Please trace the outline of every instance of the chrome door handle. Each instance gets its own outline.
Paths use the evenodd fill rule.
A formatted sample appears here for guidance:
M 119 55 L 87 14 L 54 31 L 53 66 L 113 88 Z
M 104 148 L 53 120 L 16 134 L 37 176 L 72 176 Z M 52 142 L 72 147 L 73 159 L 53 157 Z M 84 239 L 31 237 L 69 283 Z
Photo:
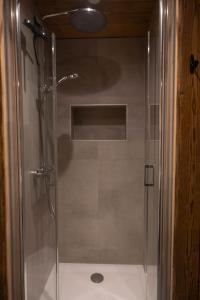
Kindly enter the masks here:
M 154 176 L 155 178 L 154 171 L 154 165 L 147 164 L 145 165 L 144 180 L 144 185 L 148 187 L 153 186 L 154 186 Z

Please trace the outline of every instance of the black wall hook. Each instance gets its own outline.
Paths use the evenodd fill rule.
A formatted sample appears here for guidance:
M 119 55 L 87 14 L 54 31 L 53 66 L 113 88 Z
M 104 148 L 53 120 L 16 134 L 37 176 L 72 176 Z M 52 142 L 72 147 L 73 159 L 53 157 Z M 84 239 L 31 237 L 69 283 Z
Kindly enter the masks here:
M 193 74 L 194 74 L 199 64 L 199 61 L 196 59 L 195 58 L 193 54 L 191 54 L 190 59 L 190 73 Z

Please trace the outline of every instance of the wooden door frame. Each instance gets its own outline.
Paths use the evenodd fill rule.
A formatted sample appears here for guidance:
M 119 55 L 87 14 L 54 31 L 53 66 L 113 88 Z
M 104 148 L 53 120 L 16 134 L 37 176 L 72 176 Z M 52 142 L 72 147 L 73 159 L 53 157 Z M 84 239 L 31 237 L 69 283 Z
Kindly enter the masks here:
M 17 4 L 17 0 L 0 0 L 0 4 L 1 8 L 0 13 L 0 41 L 1 45 L 0 52 L 0 77 L 1 81 L 0 94 L 1 99 L 0 106 L 0 136 L 1 140 L 0 147 L 1 160 L 0 167 L 1 184 L 0 221 L 0 240 L 1 244 L 0 259 L 0 295 L 1 300 L 23 300 L 23 291 L 21 243 L 22 238 L 21 233 L 21 184 L 20 176 L 21 168 L 19 145 L 19 91 L 17 45 L 17 16 L 16 12 Z
M 198 75 L 190 74 L 190 69 L 189 65 L 191 53 L 200 61 L 200 0 L 177 0 L 177 17 L 178 25 L 177 40 L 178 44 L 177 51 L 177 114 L 176 155 L 175 199 L 174 222 L 174 237 L 173 260 L 173 300 L 200 300 L 200 79 L 196 78 L 200 75 L 200 67 L 197 68 Z
M 4 2 L 0 1 L 0 196 L 1 194 L 0 203 L 0 246 L 1 250 L 0 261 L 0 299 L 8 299 L 8 271 L 7 267 L 8 261 L 8 257 L 7 253 L 8 249 L 8 241 L 7 243 L 8 235 L 8 229 L 6 225 L 7 213 L 8 209 L 7 205 L 6 180 L 7 182 L 6 173 L 6 157 L 5 153 L 6 149 L 6 145 L 5 136 L 6 136 L 5 129 L 5 113 L 4 115 L 5 107 L 5 92 L 4 63 L 4 45 L 3 24 L 3 3 Z
M 161 291 L 159 300 L 200 300 L 200 66 L 198 66 L 198 74 L 190 74 L 190 55 L 192 54 L 200 61 L 200 0 L 165 0 L 164 4 L 169 7 L 174 4 L 174 17 L 170 20 L 170 8 L 166 20 L 164 35 L 167 40 L 166 46 L 163 44 L 164 49 L 163 74 L 163 84 L 162 103 L 164 99 L 165 120 L 162 128 L 164 129 L 162 143 L 164 145 L 162 153 L 163 157 L 161 188 L 161 217 L 160 264 L 159 266 L 161 282 Z M 174 30 L 174 39 L 173 41 L 172 30 L 171 24 L 173 24 Z

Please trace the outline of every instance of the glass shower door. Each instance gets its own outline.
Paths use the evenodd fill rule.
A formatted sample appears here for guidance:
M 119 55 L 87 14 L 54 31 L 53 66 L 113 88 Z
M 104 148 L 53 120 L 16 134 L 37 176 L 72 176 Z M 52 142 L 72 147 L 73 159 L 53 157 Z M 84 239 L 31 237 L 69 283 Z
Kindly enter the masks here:
M 34 38 L 33 34 L 30 29 L 24 25 L 24 20 L 27 16 L 27 7 L 23 1 L 20 7 L 20 17 L 18 46 L 20 50 L 20 91 L 21 95 L 20 110 L 21 121 L 20 122 L 22 167 L 22 220 L 22 247 L 24 266 L 24 300 L 44 300 L 48 299 L 57 300 L 57 247 L 56 202 L 56 154 L 55 131 L 56 82 L 55 53 L 55 36 L 51 35 L 48 39 Z
M 146 91 L 147 89 L 145 109 L 145 118 L 146 122 L 145 127 L 145 178 L 144 182 L 145 186 L 145 239 L 146 243 L 145 248 L 145 270 L 147 274 L 147 300 L 153 300 L 157 299 L 158 254 L 159 218 L 159 91 L 158 84 L 159 80 L 158 61 L 157 48 L 158 44 L 157 37 L 149 31 L 147 39 L 147 84 Z

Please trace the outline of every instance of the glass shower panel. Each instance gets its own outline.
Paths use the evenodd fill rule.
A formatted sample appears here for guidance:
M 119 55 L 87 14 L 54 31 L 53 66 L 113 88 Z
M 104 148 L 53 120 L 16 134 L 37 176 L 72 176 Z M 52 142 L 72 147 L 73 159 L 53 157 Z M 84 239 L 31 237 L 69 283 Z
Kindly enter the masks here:
M 145 218 L 146 222 L 145 227 L 145 238 L 146 242 L 145 261 L 145 269 L 147 273 L 147 300 L 153 300 L 157 299 L 157 275 L 158 253 L 158 224 L 159 202 L 159 99 L 158 95 L 159 93 L 158 84 L 159 80 L 158 59 L 157 51 L 158 47 L 158 42 L 157 38 L 153 33 L 149 31 L 147 41 L 148 41 L 147 48 L 148 49 L 147 56 L 147 90 L 145 110 L 146 119 L 145 132 Z
M 44 55 L 45 55 L 43 64 L 44 76 L 44 80 L 41 87 L 42 90 L 41 93 L 43 99 L 44 119 L 44 165 L 44 172 L 46 172 L 45 179 L 45 183 L 48 205 L 49 214 L 52 220 L 52 229 L 49 238 L 51 253 L 51 258 L 53 266 L 43 293 L 45 297 L 49 296 L 52 300 L 56 299 L 57 293 L 57 229 L 56 206 L 56 182 L 57 170 L 56 141 L 56 130 L 55 126 L 56 106 L 56 44 L 55 35 L 52 33 L 50 41 L 45 41 L 44 46 Z
M 23 242 L 22 247 L 24 259 L 24 272 L 25 300 L 40 300 L 47 299 L 56 300 L 57 286 L 57 278 L 56 274 L 57 256 L 56 219 L 56 209 L 55 205 L 56 199 L 56 165 L 55 130 L 55 58 L 55 37 L 53 36 L 46 40 L 39 38 L 34 38 L 32 32 L 22 23 L 29 13 L 35 14 L 22 0 L 20 12 L 20 36 L 19 41 L 21 72 L 21 79 L 20 83 L 21 89 L 21 148 L 23 160 L 22 165 L 23 209 Z

